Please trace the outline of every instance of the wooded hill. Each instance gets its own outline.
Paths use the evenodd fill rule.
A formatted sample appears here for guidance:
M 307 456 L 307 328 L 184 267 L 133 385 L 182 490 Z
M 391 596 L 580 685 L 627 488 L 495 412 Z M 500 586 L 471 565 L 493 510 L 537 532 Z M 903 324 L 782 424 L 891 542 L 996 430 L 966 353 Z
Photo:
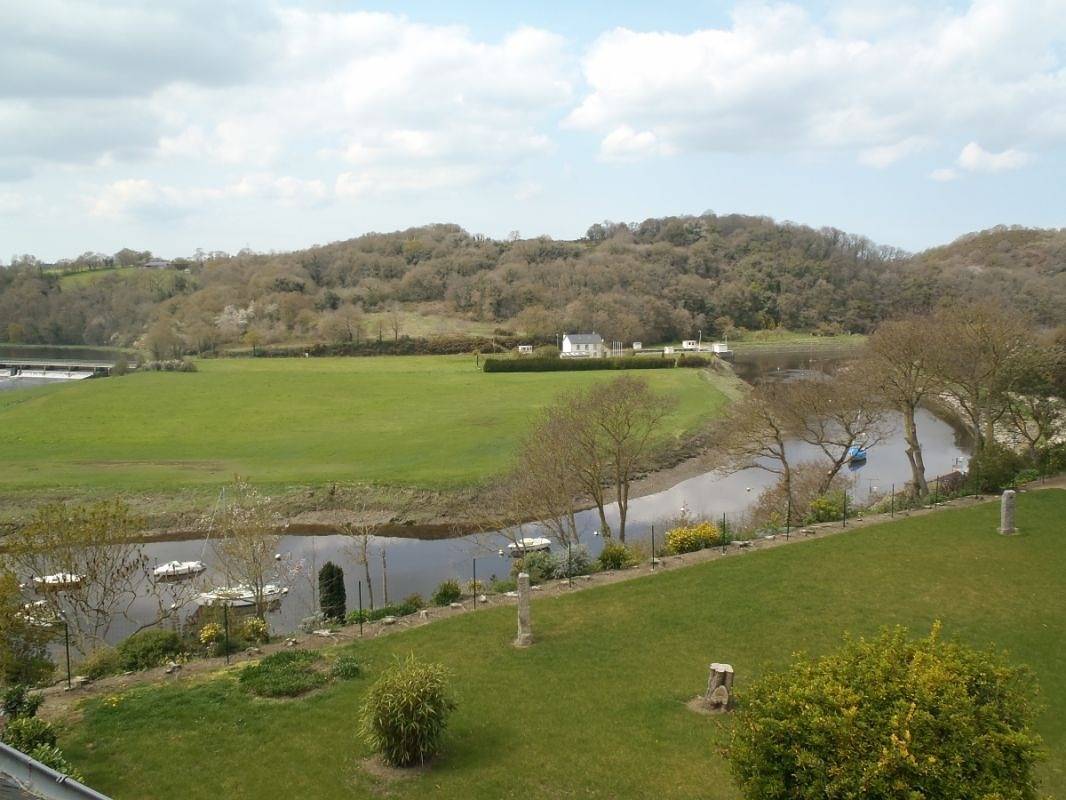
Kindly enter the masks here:
M 689 337 L 701 328 L 705 339 L 742 329 L 784 328 L 821 333 L 868 332 L 882 320 L 905 313 L 930 310 L 941 303 L 996 298 L 1033 316 L 1036 323 L 1053 327 L 1066 321 L 1066 231 L 998 227 L 913 256 L 831 228 L 815 229 L 760 217 L 709 215 L 650 219 L 638 224 L 597 223 L 577 242 L 547 238 L 493 240 L 444 223 L 380 235 L 376 234 L 288 253 L 224 255 L 174 261 L 172 269 L 109 268 L 109 262 L 85 257 L 57 267 L 22 258 L 0 271 L 0 339 L 30 343 L 121 345 L 146 344 L 159 355 L 207 351 L 233 344 L 340 342 L 427 334 L 411 324 L 416 315 L 435 320 L 433 332 L 488 332 L 501 329 L 547 338 L 566 330 L 595 330 L 611 340 L 652 342 Z

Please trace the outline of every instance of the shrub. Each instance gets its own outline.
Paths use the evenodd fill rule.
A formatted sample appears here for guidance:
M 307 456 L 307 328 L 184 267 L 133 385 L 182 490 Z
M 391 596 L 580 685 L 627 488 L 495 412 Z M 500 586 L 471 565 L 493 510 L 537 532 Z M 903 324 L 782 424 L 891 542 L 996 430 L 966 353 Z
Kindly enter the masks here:
M 347 613 L 345 617 L 345 624 L 349 625 L 353 625 L 368 621 L 369 617 L 367 611 L 352 610 Z
M 1048 475 L 1064 471 L 1066 471 L 1066 442 L 1062 442 L 1055 444 L 1046 446 L 1040 449 L 1037 454 L 1037 466 L 1042 474 Z
M 531 584 L 536 584 L 552 578 L 555 573 L 556 563 L 550 552 L 544 551 L 528 552 L 520 558 L 514 559 L 511 568 L 511 573 L 514 578 L 521 572 L 527 573 L 530 577 Z
M 398 662 L 383 673 L 367 694 L 361 712 L 361 732 L 366 741 L 387 765 L 402 767 L 424 762 L 438 751 L 446 729 L 448 717 L 455 707 L 447 686 L 447 673 L 442 665 L 419 662 L 412 654 L 406 661 Z
M 72 779 L 79 782 L 84 782 L 84 776 L 67 761 L 61 750 L 53 745 L 40 744 L 28 753 L 31 758 Z
M 842 519 L 844 512 L 844 492 L 832 492 L 831 493 L 817 497 L 810 502 L 807 513 L 804 519 L 804 524 L 810 524 L 826 522 Z
M 38 746 L 55 746 L 57 739 L 56 733 L 49 723 L 37 717 L 19 717 L 9 721 L 0 736 L 0 741 L 24 753 L 29 753 Z
M 201 627 L 198 636 L 199 642 L 206 647 L 219 643 L 225 638 L 225 632 L 223 626 L 214 622 L 209 622 Z
M 295 697 L 306 693 L 325 684 L 329 677 L 318 668 L 322 656 L 312 651 L 304 650 L 286 650 L 267 656 L 257 663 L 244 667 L 239 676 L 239 683 L 257 696 L 266 697 Z
M 418 593 L 412 593 L 405 598 L 400 606 L 412 609 L 412 613 L 426 607 L 426 600 Z
M 489 588 L 493 592 L 501 594 L 508 592 L 515 591 L 517 587 L 517 582 L 513 579 L 501 580 L 493 576 L 490 582 Z
M 995 443 L 987 443 L 981 451 L 974 455 L 970 461 L 969 472 L 970 476 L 982 492 L 994 492 L 1009 486 L 1024 465 L 1022 457 L 1014 451 Z
M 1040 477 L 1040 472 L 1034 468 L 1025 468 L 1018 472 L 1015 478 L 1015 483 L 1020 484 L 1030 483 L 1039 479 Z
M 635 565 L 637 561 L 633 553 L 622 543 L 609 538 L 605 542 L 602 550 L 598 557 L 601 568 L 605 570 L 619 570 Z
M 698 523 L 679 526 L 671 530 L 666 534 L 665 545 L 666 552 L 672 554 L 680 554 L 698 551 L 718 544 L 720 540 L 720 532 L 714 524 L 705 521 Z
M 462 595 L 459 583 L 455 580 L 444 580 L 437 588 L 434 593 L 432 599 L 435 606 L 445 606 L 460 600 Z
M 270 637 L 269 626 L 267 622 L 262 618 L 253 616 L 248 618 L 241 627 L 241 637 L 249 642 L 260 644 L 268 642 Z
M 362 672 L 361 665 L 353 655 L 339 655 L 330 668 L 330 674 L 334 679 L 347 680 L 358 678 Z
M 40 693 L 30 693 L 25 685 L 17 684 L 6 688 L 1 699 L 3 714 L 9 718 L 30 718 L 35 716 L 44 699 Z
M 565 551 L 560 552 L 556 558 L 553 573 L 556 578 L 565 578 L 590 574 L 593 570 L 593 562 L 586 547 L 581 544 L 570 549 L 569 553 Z
M 996 653 L 978 652 L 962 644 L 941 642 L 937 625 L 928 637 L 915 641 L 901 628 L 883 632 L 878 638 L 846 641 L 842 649 L 813 663 L 798 657 L 789 668 L 766 676 L 738 695 L 741 707 L 733 726 L 729 758 L 732 771 L 744 797 L 754 800 L 783 800 L 794 797 L 935 798 L 1036 799 L 1033 770 L 1040 742 L 1030 728 L 1035 715 L 1030 675 L 1005 663 Z
M 181 654 L 182 647 L 180 638 L 176 632 L 162 629 L 148 629 L 135 634 L 121 643 L 118 648 L 121 666 L 127 670 L 139 670 L 153 668 Z
M 329 560 L 321 569 L 318 576 L 320 601 L 320 608 L 325 618 L 332 620 L 342 620 L 346 613 L 346 594 L 343 569 Z
M 121 655 L 114 647 L 104 646 L 93 651 L 79 666 L 79 672 L 91 680 L 95 680 L 119 673 L 123 670 Z

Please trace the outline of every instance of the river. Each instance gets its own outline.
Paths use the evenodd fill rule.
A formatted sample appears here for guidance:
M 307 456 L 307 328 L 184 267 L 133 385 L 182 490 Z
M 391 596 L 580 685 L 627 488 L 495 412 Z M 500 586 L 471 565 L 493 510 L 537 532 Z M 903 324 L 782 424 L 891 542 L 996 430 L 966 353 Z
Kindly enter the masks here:
M 118 351 L 98 348 L 77 346 L 51 347 L 53 346 L 0 345 L 0 358 L 53 359 L 83 361 L 114 361 L 119 355 Z M 0 374 L 0 391 L 9 391 L 68 382 L 60 379 L 19 376 L 14 378 Z
M 376 604 L 382 603 L 382 549 L 387 557 L 388 599 L 394 603 L 415 592 L 428 597 L 440 582 L 451 577 L 466 583 L 476 570 L 478 580 L 509 576 L 511 561 L 497 552 L 507 546 L 504 537 L 490 534 L 431 540 L 384 537 L 371 537 L 372 572 Z M 753 469 L 730 474 L 711 472 L 687 479 L 664 491 L 631 500 L 626 539 L 646 542 L 654 525 L 661 536 L 664 521 L 677 515 L 683 505 L 695 514 L 731 521 L 743 514 L 762 489 L 772 484 L 775 476 L 765 471 Z M 283 535 L 276 560 L 278 581 L 290 587 L 290 592 L 268 618 L 275 633 L 292 631 L 317 609 L 317 570 L 330 559 L 344 568 L 349 610 L 357 606 L 357 581 L 363 577 L 363 568 L 354 560 L 350 539 L 337 535 Z M 871 449 L 868 464 L 854 472 L 854 494 L 861 505 L 873 493 L 901 489 L 910 476 L 898 417 L 887 440 Z M 969 454 L 953 427 L 927 411 L 920 411 L 917 421 L 929 475 L 945 474 L 964 461 Z M 813 370 L 833 372 L 840 359 L 806 354 L 761 354 L 738 357 L 737 373 L 748 380 L 797 376 Z M 224 584 L 209 541 L 161 541 L 143 545 L 153 564 L 175 560 L 204 560 L 209 570 L 195 580 L 201 588 Z M 132 621 L 115 622 L 110 638 L 120 639 L 153 615 L 157 602 L 146 597 L 137 601 L 131 611 Z M 582 542 L 594 556 L 601 546 L 595 510 L 578 515 Z M 799 460 L 816 454 L 808 444 L 793 442 L 790 450 Z M 617 508 L 608 509 L 612 523 L 617 519 Z M 537 526 L 529 525 L 526 535 L 537 535 Z

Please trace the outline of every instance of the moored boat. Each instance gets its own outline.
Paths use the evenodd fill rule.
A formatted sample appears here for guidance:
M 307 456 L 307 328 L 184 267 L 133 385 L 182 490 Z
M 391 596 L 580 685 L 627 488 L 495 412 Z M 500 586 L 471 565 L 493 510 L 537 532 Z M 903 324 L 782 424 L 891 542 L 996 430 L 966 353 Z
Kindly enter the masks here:
M 551 542 L 549 539 L 542 537 L 527 537 L 516 540 L 518 541 L 508 544 L 508 550 L 511 555 L 517 557 L 531 552 L 544 551 L 550 550 Z
M 245 585 L 240 585 L 232 587 L 219 587 L 197 596 L 196 602 L 201 605 L 227 605 L 233 607 L 247 607 L 255 605 L 256 595 L 253 588 Z M 276 584 L 266 584 L 263 588 L 263 602 L 270 603 L 280 601 L 289 591 L 287 587 L 283 587 Z
M 178 561 L 174 560 L 162 565 L 158 566 L 153 569 L 153 577 L 158 580 L 178 580 L 198 575 L 206 570 L 205 564 L 201 561 Z
M 32 580 L 34 587 L 37 591 L 56 591 L 72 589 L 80 587 L 84 580 L 84 576 L 71 573 L 62 572 L 38 577 L 33 577 Z

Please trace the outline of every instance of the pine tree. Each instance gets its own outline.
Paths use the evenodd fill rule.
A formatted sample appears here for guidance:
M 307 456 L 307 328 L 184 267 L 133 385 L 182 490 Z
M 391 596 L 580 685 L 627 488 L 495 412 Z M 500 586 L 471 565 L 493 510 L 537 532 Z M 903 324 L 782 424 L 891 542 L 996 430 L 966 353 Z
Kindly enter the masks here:
M 346 594 L 343 569 L 332 562 L 327 562 L 321 569 L 318 576 L 319 586 L 320 607 L 323 614 L 327 619 L 343 619 L 346 613 Z

